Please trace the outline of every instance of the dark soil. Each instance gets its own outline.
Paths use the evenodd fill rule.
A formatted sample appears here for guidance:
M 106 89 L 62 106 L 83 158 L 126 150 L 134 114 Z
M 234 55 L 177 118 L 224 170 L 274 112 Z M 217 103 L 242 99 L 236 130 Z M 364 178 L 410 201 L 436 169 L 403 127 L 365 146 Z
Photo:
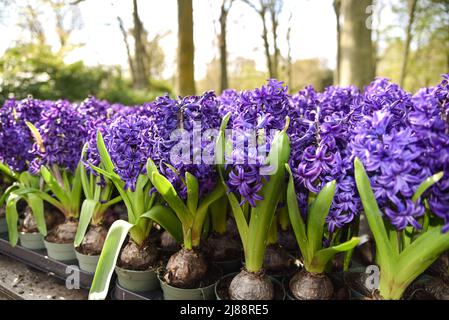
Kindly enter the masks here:
M 5 218 L 6 214 L 5 206 L 1 206 L 3 207 L 0 207 L 0 218 Z
M 224 277 L 218 282 L 216 292 L 218 296 L 221 300 L 230 300 L 229 293 L 229 287 L 232 281 L 232 279 L 238 274 L 232 274 Z M 273 281 L 274 295 L 274 299 L 272 300 L 284 300 L 284 291 L 281 284 L 277 281 Z
M 50 242 L 63 244 L 68 243 L 72 243 L 74 240 L 76 233 L 76 232 L 78 225 L 78 221 L 76 220 L 69 220 L 61 224 L 57 225 L 55 228 L 50 231 L 46 237 L 46 241 Z

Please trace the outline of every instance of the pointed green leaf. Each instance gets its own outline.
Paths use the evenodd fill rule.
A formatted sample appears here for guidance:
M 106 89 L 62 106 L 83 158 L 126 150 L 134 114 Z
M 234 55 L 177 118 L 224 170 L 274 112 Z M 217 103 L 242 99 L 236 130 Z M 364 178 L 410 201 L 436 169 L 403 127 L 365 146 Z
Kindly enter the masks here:
M 101 159 L 101 163 L 104 169 L 109 173 L 114 173 L 114 165 L 110 157 L 105 144 L 102 134 L 100 130 L 98 130 L 97 133 L 97 148 Z
M 71 202 L 71 201 L 67 195 L 66 191 L 61 187 L 56 179 L 50 171 L 44 166 L 42 166 L 40 170 L 41 175 L 47 185 L 55 196 L 61 203 L 62 204 L 66 204 Z
M 444 172 L 440 172 L 428 178 L 420 184 L 418 188 L 412 198 L 414 202 L 418 201 L 420 198 L 424 193 L 426 191 L 435 184 L 441 180 L 444 175 Z
M 104 300 L 107 296 L 110 280 L 115 268 L 116 264 L 121 248 L 126 237 L 133 225 L 123 220 L 117 220 L 111 226 L 108 233 L 102 250 L 89 293 L 89 300 Z
M 163 228 L 179 243 L 183 243 L 183 234 L 182 227 L 181 223 L 177 217 L 173 212 L 173 211 L 166 207 L 160 205 L 156 205 L 150 210 L 142 214 L 140 218 L 147 218 L 152 220 L 159 224 Z
M 310 250 L 308 247 L 308 242 L 306 230 L 306 226 L 302 218 L 298 205 L 291 169 L 287 163 L 285 166 L 287 171 L 289 175 L 287 190 L 287 202 L 288 212 L 291 224 L 297 241 L 305 261 L 310 261 L 311 257 Z
M 174 211 L 185 228 L 191 228 L 193 221 L 193 213 L 189 209 L 179 197 L 175 189 L 167 178 L 160 174 L 157 168 L 152 160 L 148 158 L 147 167 L 147 172 L 150 179 L 157 191 Z
M 397 255 L 393 250 L 390 243 L 385 225 L 383 221 L 382 216 L 373 192 L 371 186 L 369 178 L 367 175 L 362 163 L 357 157 L 354 162 L 355 172 L 355 178 L 357 187 L 368 223 L 373 234 L 376 245 L 378 262 L 381 268 L 390 270 L 397 256 Z
M 28 204 L 29 208 L 30 207 L 35 220 L 39 231 L 43 236 L 47 236 L 47 230 L 45 216 L 44 206 L 43 201 L 38 195 L 33 193 L 30 193 L 26 195 L 26 200 Z
M 242 209 L 235 195 L 231 192 L 227 192 L 228 199 L 233 213 L 242 243 L 243 248 L 246 253 L 248 240 L 249 227 Z
M 336 187 L 336 183 L 335 180 L 326 184 L 320 192 L 317 197 L 313 203 L 308 216 L 307 231 L 308 239 L 310 247 L 310 251 L 312 254 L 321 249 L 322 247 L 322 241 L 324 233 L 325 220 L 328 215 L 333 199 Z
M 74 247 L 78 247 L 81 244 L 89 226 L 93 215 L 99 207 L 99 202 L 92 199 L 84 199 L 81 209 L 78 226 L 75 237 L 74 243 Z
M 6 201 L 6 217 L 8 232 L 9 242 L 13 247 L 17 245 L 18 239 L 18 223 L 19 217 L 16 206 L 21 197 L 16 194 L 13 191 L 8 197 Z
M 359 244 L 360 240 L 359 238 L 354 237 L 348 241 L 338 245 L 327 248 L 322 249 L 316 252 L 313 258 L 312 265 L 312 270 L 306 270 L 310 272 L 315 272 L 319 273 L 324 272 L 326 266 L 334 257 L 337 253 L 350 251 L 354 248 Z
M 188 172 L 187 171 L 185 175 L 187 187 L 187 205 L 190 211 L 192 212 L 196 212 L 198 206 L 199 192 L 199 186 L 198 181 L 195 176 L 194 176 Z

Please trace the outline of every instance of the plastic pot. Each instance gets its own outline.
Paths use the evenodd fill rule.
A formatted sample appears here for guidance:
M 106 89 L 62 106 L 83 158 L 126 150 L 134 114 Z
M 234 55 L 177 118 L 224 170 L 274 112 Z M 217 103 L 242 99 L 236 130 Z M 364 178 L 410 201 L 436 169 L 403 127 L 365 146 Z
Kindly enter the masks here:
M 223 287 L 227 290 L 232 280 L 238 273 L 231 273 L 221 278 L 216 284 L 214 288 L 214 292 L 217 300 L 228 300 L 228 296 L 224 297 L 220 295 L 220 292 Z M 271 276 L 268 276 L 272 283 L 273 283 L 275 294 L 274 300 L 285 300 L 286 296 L 286 293 L 283 285 L 280 281 L 275 278 Z
M 7 231 L 7 225 L 6 218 L 2 217 L 1 219 L 0 217 L 0 234 L 8 232 Z
M 125 289 L 132 291 L 138 292 L 151 291 L 159 288 L 159 284 L 156 272 L 152 269 L 147 270 L 143 271 L 139 271 L 124 269 L 116 266 L 115 271 L 117 275 L 119 285 Z
M 174 287 L 169 285 L 162 279 L 160 275 L 158 275 L 160 285 L 163 292 L 164 300 L 215 300 L 215 292 L 214 287 L 215 289 L 216 282 L 208 286 L 202 288 L 186 289 Z
M 62 261 L 72 261 L 76 260 L 76 256 L 75 252 L 74 245 L 73 243 L 62 243 L 64 244 L 49 242 L 45 240 L 44 239 L 45 248 L 47 249 L 47 253 L 49 257 L 55 260 Z
M 87 272 L 91 273 L 95 273 L 96 268 L 99 260 L 100 255 L 86 255 L 79 252 L 75 249 L 76 258 L 77 258 L 79 265 L 80 269 Z
M 43 236 L 39 233 L 31 233 L 19 232 L 20 245 L 25 248 L 33 250 L 36 250 L 45 249 L 45 245 L 44 243 Z

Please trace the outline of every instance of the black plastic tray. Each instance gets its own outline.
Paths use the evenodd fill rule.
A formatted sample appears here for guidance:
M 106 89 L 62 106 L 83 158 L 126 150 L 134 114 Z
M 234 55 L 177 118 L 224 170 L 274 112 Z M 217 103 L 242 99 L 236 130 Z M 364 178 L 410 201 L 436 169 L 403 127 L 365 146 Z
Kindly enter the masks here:
M 163 300 L 163 295 L 161 289 L 145 292 L 138 292 L 140 293 L 130 291 L 122 287 L 116 282 L 111 294 L 112 295 L 112 299 L 117 300 Z
M 80 273 L 80 287 L 84 289 L 89 289 L 93 279 L 93 273 L 90 273 L 80 270 L 77 260 L 61 262 L 48 257 L 45 249 L 43 250 L 31 250 L 23 247 L 18 244 L 15 248 L 11 246 L 8 241 L 8 235 L 6 234 L 0 234 L 0 253 L 6 256 L 8 256 L 29 266 L 50 274 L 64 281 L 72 273 L 69 268 L 72 266 L 77 266 Z

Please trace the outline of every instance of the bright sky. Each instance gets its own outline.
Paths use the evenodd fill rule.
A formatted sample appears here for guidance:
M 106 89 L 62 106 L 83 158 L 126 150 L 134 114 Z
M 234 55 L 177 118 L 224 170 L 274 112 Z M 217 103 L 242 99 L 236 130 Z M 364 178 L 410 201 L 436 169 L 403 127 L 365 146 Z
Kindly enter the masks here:
M 69 61 L 82 60 L 89 65 L 104 64 L 119 64 L 127 69 L 127 60 L 126 51 L 116 18 L 119 14 L 128 30 L 132 25 L 132 0 L 87 0 L 79 4 L 83 25 L 81 30 L 74 32 L 70 41 L 86 44 L 85 46 L 72 52 L 68 57 Z M 293 13 L 292 34 L 292 59 L 300 59 L 316 57 L 324 59 L 330 68 L 335 66 L 336 48 L 336 23 L 332 0 L 284 0 L 284 8 L 279 33 L 280 52 L 286 55 L 287 49 L 286 36 L 287 22 L 291 11 Z M 228 22 L 228 49 L 230 61 L 239 56 L 253 58 L 256 62 L 258 69 L 265 70 L 265 60 L 261 35 L 261 22 L 259 17 L 250 7 L 237 0 L 231 10 Z M 172 75 L 176 68 L 177 28 L 177 0 L 138 0 L 140 15 L 146 29 L 151 37 L 159 33 L 170 32 L 160 41 L 166 55 L 166 69 L 163 76 L 168 77 Z M 220 0 L 193 0 L 194 14 L 195 64 L 196 80 L 204 77 L 207 65 L 218 53 L 213 19 L 218 19 Z M 22 35 L 17 25 L 18 17 L 12 14 L 7 21 L 0 26 L 0 54 Z M 53 30 L 53 20 L 49 18 L 44 26 L 48 30 Z M 56 34 L 48 33 L 49 42 L 56 42 Z

